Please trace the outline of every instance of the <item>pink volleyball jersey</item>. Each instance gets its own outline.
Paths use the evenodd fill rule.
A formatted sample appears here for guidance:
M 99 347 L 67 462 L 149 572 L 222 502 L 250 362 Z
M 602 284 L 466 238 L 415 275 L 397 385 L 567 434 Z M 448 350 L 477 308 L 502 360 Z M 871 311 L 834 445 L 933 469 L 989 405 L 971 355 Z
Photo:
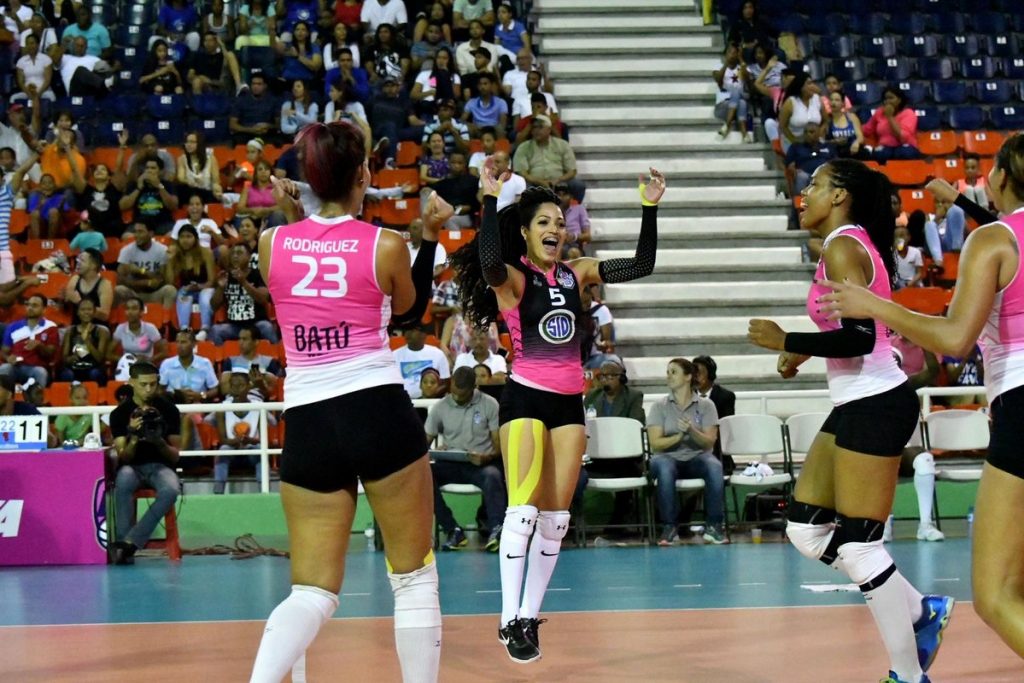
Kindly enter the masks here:
M 868 354 L 851 358 L 826 358 L 827 378 L 831 399 L 836 406 L 885 392 L 906 382 L 907 378 L 896 362 L 890 341 L 890 330 L 879 321 L 875 321 L 875 343 L 872 351 Z M 871 292 L 885 299 L 891 299 L 891 288 L 886 267 L 866 231 L 861 226 L 847 225 L 839 228 L 828 235 L 823 244 L 823 252 L 833 240 L 841 235 L 855 239 L 861 244 L 870 256 L 874 271 L 868 287 Z M 822 332 L 841 329 L 841 322 L 829 320 L 821 311 L 817 299 L 832 290 L 816 283 L 828 277 L 823 256 L 819 261 L 807 299 L 808 314 Z
M 273 238 L 268 285 L 280 325 L 287 358 L 287 373 L 284 388 L 286 406 L 303 405 L 382 384 L 401 384 L 402 380 L 388 345 L 387 326 L 391 316 L 391 297 L 380 289 L 375 268 L 375 257 L 382 229 L 349 217 L 326 218 L 315 215 L 299 222 L 277 228 Z
M 580 349 L 583 332 L 580 322 L 582 311 L 578 279 L 574 271 L 565 263 L 557 263 L 550 272 L 545 273 L 524 260 L 512 266 L 524 274 L 525 282 L 522 297 L 515 308 L 502 312 L 509 329 L 514 355 L 510 376 L 518 383 L 534 388 L 561 394 L 577 394 L 583 391 L 585 384 L 582 368 Z
M 1024 384 L 1024 279 L 1020 275 L 1021 268 L 1019 263 L 1017 271 L 1008 286 L 997 293 L 979 340 L 982 351 L 985 373 L 986 394 L 990 403 L 1000 394 Z M 1024 213 L 1021 209 L 1004 217 L 994 225 L 1002 226 L 1012 233 L 1020 252 L 1020 245 L 1024 245 Z

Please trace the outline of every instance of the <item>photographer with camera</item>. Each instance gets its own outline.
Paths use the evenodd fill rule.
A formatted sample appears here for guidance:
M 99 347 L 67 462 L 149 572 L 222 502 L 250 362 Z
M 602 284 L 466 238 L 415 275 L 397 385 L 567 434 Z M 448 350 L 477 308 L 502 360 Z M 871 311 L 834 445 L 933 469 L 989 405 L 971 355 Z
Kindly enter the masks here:
M 134 553 L 146 544 L 156 526 L 173 507 L 180 492 L 180 482 L 173 468 L 179 459 L 181 417 L 178 409 L 159 393 L 159 376 L 157 368 L 149 362 L 139 361 L 132 366 L 130 372 L 131 397 L 126 396 L 110 415 L 110 424 L 119 465 L 115 483 L 116 517 L 116 541 L 114 547 L 114 564 L 134 564 Z M 135 510 L 134 493 L 143 486 L 156 490 L 156 499 L 140 520 L 132 527 Z

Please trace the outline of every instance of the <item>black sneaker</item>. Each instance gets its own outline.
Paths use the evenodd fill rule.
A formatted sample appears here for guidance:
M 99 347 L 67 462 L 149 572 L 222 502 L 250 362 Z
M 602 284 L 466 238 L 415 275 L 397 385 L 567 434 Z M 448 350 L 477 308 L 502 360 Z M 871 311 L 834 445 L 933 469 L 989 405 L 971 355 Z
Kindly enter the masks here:
M 463 531 L 460 527 L 456 527 L 453 531 L 447 534 L 447 539 L 441 546 L 441 550 L 446 552 L 459 549 L 467 546 L 468 540 Z
M 114 542 L 114 565 L 134 565 L 135 561 L 134 555 L 139 548 L 132 543 L 128 542 Z
M 539 649 L 539 624 L 546 623 L 547 619 L 530 618 L 521 620 L 525 636 Z
M 541 653 L 535 644 L 527 638 L 524 632 L 523 620 L 517 619 L 510 620 L 504 628 L 499 628 L 499 641 L 505 645 L 509 657 L 514 663 L 525 664 L 541 659 Z

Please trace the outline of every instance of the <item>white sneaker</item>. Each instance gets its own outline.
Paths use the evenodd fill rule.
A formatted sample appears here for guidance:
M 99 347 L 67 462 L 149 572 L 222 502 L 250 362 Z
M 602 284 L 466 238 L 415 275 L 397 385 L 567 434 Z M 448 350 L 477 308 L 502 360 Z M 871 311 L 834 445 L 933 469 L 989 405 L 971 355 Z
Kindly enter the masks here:
M 727 124 L 723 124 L 719 130 L 718 133 L 722 138 L 726 138 L 729 133 L 729 128 Z
M 917 538 L 919 540 L 934 542 L 939 541 L 943 541 L 945 537 L 943 532 L 942 532 L 933 524 L 923 524 L 918 526 Z
M 754 143 L 755 141 L 754 136 L 752 132 L 748 131 L 744 136 L 744 142 L 750 144 Z

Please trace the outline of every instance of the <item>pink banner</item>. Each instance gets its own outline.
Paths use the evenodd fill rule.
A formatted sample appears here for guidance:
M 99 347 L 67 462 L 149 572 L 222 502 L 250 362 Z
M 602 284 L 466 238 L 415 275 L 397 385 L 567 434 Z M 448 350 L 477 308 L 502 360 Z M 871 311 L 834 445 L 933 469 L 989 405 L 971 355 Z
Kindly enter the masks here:
M 102 451 L 56 451 L 0 453 L 0 565 L 103 564 L 107 561 L 106 552 L 100 541 L 106 538 L 106 514 L 104 496 L 104 455 Z

